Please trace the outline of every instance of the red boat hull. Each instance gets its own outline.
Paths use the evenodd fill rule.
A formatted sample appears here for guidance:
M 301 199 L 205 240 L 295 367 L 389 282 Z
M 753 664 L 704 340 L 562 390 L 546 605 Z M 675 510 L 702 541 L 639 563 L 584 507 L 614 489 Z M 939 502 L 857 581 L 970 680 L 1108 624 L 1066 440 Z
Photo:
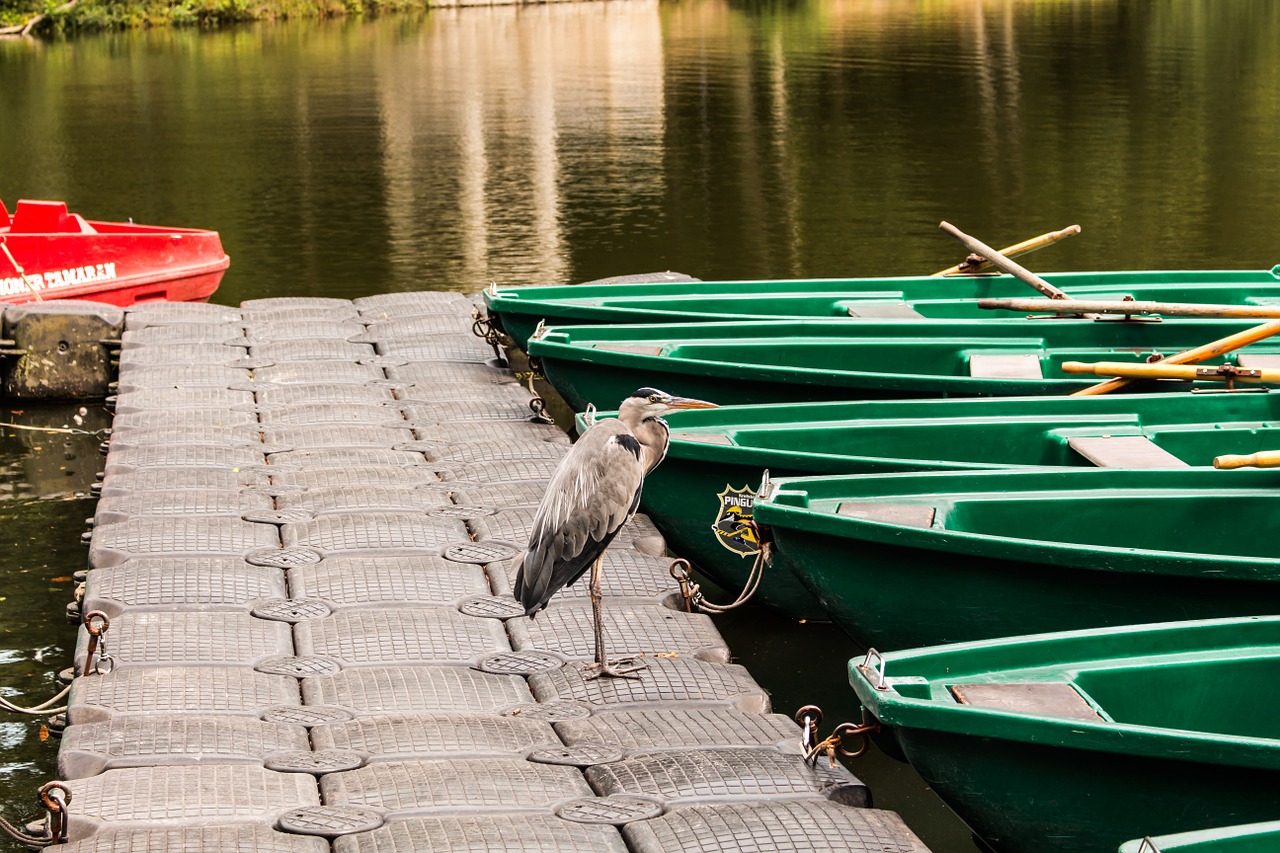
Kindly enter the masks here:
M 43 299 L 90 299 L 123 307 L 147 301 L 206 301 L 216 289 L 230 262 L 215 231 L 83 220 L 78 214 L 68 213 L 64 203 L 20 200 L 12 218 L 0 203 L 0 303 L 20 303 Z

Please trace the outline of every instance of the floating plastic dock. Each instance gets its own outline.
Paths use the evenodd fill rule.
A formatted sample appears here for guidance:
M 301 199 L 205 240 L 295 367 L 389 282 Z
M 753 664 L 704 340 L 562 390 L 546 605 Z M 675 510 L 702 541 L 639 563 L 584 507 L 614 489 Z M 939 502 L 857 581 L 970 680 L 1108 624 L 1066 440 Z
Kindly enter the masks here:
M 868 790 L 844 769 L 803 762 L 796 723 L 771 711 L 767 692 L 731 656 L 709 616 L 683 612 L 659 531 L 639 516 L 618 536 L 606 559 L 605 614 L 611 652 L 645 657 L 641 680 L 586 680 L 581 667 L 593 654 L 586 582 L 564 591 L 533 621 L 511 599 L 512 573 L 546 483 L 570 441 L 557 427 L 531 422 L 528 393 L 471 331 L 470 302 L 458 294 L 414 293 L 358 299 L 267 299 L 241 305 L 163 304 L 129 310 L 124 332 L 115 420 L 92 534 L 82 608 L 99 637 L 82 627 L 58 768 L 70 787 L 68 851 L 431 851 L 926 850 L 895 814 L 868 808 Z

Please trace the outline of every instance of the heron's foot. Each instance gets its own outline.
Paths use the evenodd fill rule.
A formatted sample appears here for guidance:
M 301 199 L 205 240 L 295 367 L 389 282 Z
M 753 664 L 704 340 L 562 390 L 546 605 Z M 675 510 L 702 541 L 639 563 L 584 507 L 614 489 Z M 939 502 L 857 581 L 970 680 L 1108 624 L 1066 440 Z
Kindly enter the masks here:
M 648 664 L 642 663 L 633 658 L 623 658 L 588 664 L 584 669 L 586 673 L 585 680 L 592 680 L 602 677 L 626 678 L 638 680 L 642 678 L 639 672 L 648 668 Z

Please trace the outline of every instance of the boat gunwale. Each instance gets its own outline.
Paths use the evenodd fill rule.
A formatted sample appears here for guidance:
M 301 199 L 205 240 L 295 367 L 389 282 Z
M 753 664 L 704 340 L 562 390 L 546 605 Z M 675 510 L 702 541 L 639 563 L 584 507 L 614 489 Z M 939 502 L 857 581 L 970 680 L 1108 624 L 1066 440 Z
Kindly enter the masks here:
M 548 339 L 562 329 L 553 326 L 543 338 L 530 340 L 527 353 L 540 359 L 545 366 L 550 361 L 593 364 L 638 369 L 648 367 L 655 372 L 676 372 L 686 375 L 739 379 L 743 370 L 749 370 L 753 378 L 780 383 L 825 387 L 869 388 L 905 391 L 937 391 L 933 386 L 944 383 L 963 394 L 970 385 L 988 389 L 996 387 L 1029 390 L 1048 385 L 1063 392 L 1097 383 L 1095 377 L 1030 379 L 977 377 L 954 374 L 891 373 L 763 364 L 603 350 Z M 955 343 L 959 346 L 981 347 L 988 344 L 995 348 L 1022 341 L 1033 346 L 1034 339 L 984 339 L 939 337 L 929 339 L 930 343 Z M 892 345 L 917 338 L 876 338 L 865 342 L 852 342 L 848 346 Z M 581 357 L 565 357 L 564 353 L 586 353 Z
M 482 295 L 487 306 L 507 300 L 524 305 L 555 302 L 562 298 L 587 299 L 582 294 L 589 290 L 616 294 L 623 291 L 645 291 L 647 295 L 728 295 L 751 296 L 756 294 L 777 292 L 779 287 L 825 287 L 846 289 L 857 283 L 888 282 L 884 289 L 892 289 L 892 284 L 911 282 L 938 286 L 940 293 L 951 281 L 1015 282 L 1015 277 L 1002 273 L 937 277 L 930 275 L 913 275 L 851 278 L 743 279 L 696 281 L 594 284 L 588 282 L 577 284 L 547 284 L 500 287 L 495 291 L 485 290 Z M 1247 278 L 1252 275 L 1265 282 L 1268 275 L 1276 282 L 1280 282 L 1280 263 L 1270 269 L 1072 271 L 1053 271 L 1038 274 L 1043 278 L 1064 288 L 1070 287 L 1075 280 L 1102 277 L 1124 277 L 1141 281 L 1143 277 L 1172 276 L 1174 283 L 1184 279 L 1197 281 L 1203 278 L 1222 279 L 1224 283 L 1257 284 Z M 1080 287 L 1113 288 L 1121 285 L 1107 283 L 1075 285 Z M 537 299 L 524 299 L 522 294 L 539 294 Z
M 1103 360 L 1121 353 L 1148 353 L 1157 347 L 1179 349 L 1214 340 L 1258 325 L 1248 320 L 1208 318 L 1167 320 L 1146 328 L 1174 329 L 1170 334 L 1185 333 L 1189 339 L 1177 343 L 1142 341 L 1109 345 L 1048 341 L 1028 328 L 1026 335 L 982 336 L 983 330 L 1011 330 L 1032 322 L 1022 318 L 1003 319 L 928 320 L 896 319 L 850 322 L 837 319 L 799 320 L 767 320 L 752 324 L 752 331 L 743 335 L 741 322 L 552 326 L 528 341 L 527 354 L 552 363 L 603 365 L 623 369 L 742 380 L 745 372 L 760 381 L 828 388 L 844 388 L 921 393 L 992 394 L 1012 396 L 1071 391 L 1097 384 L 1098 378 L 1090 375 L 1011 378 L 964 375 L 960 373 L 909 373 L 811 367 L 725 360 L 697 355 L 640 353 L 599 348 L 599 344 L 672 347 L 778 344 L 785 339 L 789 346 L 830 346 L 862 351 L 874 347 L 888 350 L 903 345 L 953 346 L 960 351 L 974 353 L 988 347 L 1001 353 L 1023 347 L 1044 356 L 1067 350 L 1073 361 L 1092 356 Z M 897 335 L 898 330 L 944 330 L 936 335 Z M 843 336 L 856 328 L 884 330 L 885 334 Z M 1250 351 L 1271 352 L 1278 346 L 1263 341 Z M 1082 320 L 1071 325 L 1078 329 L 1096 321 Z M 1165 383 L 1182 387 L 1193 383 Z
M 1225 853 L 1228 849 L 1244 853 L 1245 848 L 1219 848 L 1213 842 L 1227 843 L 1237 839 L 1245 839 L 1257 836 L 1275 837 L 1276 842 L 1280 842 L 1280 820 L 1242 824 L 1154 836 L 1149 837 L 1155 845 L 1155 850 L 1143 846 L 1145 839 L 1133 839 L 1120 845 L 1118 853 L 1141 853 L 1145 850 L 1154 853 L 1161 851 L 1186 850 L 1192 853 L 1197 850 L 1207 851 L 1220 850 Z

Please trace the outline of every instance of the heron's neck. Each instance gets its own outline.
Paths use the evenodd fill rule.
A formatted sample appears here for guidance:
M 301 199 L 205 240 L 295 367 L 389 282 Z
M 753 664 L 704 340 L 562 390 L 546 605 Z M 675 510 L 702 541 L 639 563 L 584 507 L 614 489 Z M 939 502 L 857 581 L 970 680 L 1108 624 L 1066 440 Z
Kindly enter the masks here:
M 645 431 L 647 440 L 641 442 L 645 457 L 645 469 L 647 473 L 657 467 L 664 459 L 668 449 L 670 432 L 668 424 L 663 418 L 656 416 L 644 418 L 640 426 Z

